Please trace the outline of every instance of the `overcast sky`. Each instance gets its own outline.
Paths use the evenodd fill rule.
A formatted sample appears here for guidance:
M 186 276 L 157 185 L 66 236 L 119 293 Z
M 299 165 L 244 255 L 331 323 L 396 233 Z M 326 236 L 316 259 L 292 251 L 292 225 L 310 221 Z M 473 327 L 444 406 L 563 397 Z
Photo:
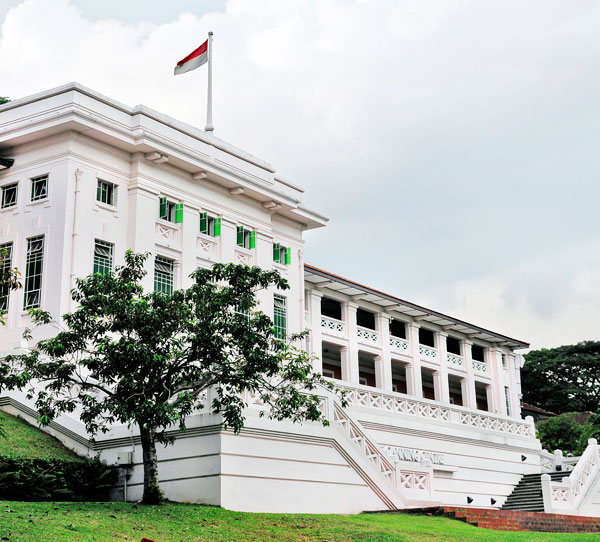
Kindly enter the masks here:
M 600 3 L 596 0 L 389 0 L 201 0 L 164 1 L 0 0 L 0 94 L 15 99 L 74 80 L 130 105 L 143 104 L 202 128 L 205 123 L 206 68 L 174 78 L 173 65 L 202 42 L 209 30 L 214 30 L 214 134 L 272 163 L 280 175 L 306 188 L 306 204 L 331 218 L 328 227 L 307 234 L 306 261 L 395 295 L 532 343 L 534 348 L 600 338 L 600 151 Z

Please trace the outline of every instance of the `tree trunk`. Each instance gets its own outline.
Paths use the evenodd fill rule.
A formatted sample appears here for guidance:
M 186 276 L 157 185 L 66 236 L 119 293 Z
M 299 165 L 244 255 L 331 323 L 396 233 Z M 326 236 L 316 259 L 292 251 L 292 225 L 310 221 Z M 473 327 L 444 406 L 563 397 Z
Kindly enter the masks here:
M 143 455 L 144 477 L 144 488 L 142 502 L 144 504 L 160 504 L 163 500 L 163 494 L 158 482 L 158 473 L 157 458 L 155 442 L 155 430 L 139 425 Z

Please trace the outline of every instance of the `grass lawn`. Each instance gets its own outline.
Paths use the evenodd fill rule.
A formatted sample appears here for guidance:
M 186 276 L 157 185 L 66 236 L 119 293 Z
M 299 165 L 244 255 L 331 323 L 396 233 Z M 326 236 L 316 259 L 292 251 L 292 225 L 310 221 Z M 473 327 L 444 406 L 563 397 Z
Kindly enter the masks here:
M 80 459 L 77 455 L 62 445 L 59 440 L 33 426 L 19 418 L 0 411 L 0 425 L 6 436 L 4 437 L 0 436 L 0 456 L 15 458 L 35 458 L 46 459 L 51 458 L 69 460 L 73 461 Z
M 484 530 L 448 518 L 404 515 L 364 514 L 351 516 L 329 515 L 253 514 L 227 511 L 220 508 L 180 504 L 168 504 L 157 508 L 125 503 L 29 503 L 0 501 L 0 539 L 15 542 L 48 541 L 140 541 L 144 537 L 160 542 L 229 541 L 353 541 L 460 542 L 510 542 L 599 541 L 598 534 L 559 534 L 524 532 L 519 533 Z

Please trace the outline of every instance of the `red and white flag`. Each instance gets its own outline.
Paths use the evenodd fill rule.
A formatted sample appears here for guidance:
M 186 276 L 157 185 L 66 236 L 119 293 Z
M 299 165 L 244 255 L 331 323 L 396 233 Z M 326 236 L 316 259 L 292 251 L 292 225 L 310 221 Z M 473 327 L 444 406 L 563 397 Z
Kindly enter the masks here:
M 208 61 L 208 39 L 204 43 L 191 53 L 178 62 L 174 70 L 174 75 L 182 74 L 200 67 Z

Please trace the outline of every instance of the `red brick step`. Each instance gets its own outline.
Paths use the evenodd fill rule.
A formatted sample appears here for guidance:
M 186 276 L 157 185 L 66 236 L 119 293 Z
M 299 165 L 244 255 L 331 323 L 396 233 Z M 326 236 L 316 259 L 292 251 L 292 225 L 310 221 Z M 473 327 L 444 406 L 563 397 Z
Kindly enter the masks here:
M 402 512 L 416 514 L 440 515 L 465 522 L 481 528 L 510 531 L 534 531 L 567 533 L 584 532 L 590 533 L 595 532 L 600 533 L 600 517 L 591 517 L 555 514 L 548 514 L 541 512 L 531 512 L 515 510 L 506 510 L 458 507 L 436 507 L 429 508 L 406 510 Z

